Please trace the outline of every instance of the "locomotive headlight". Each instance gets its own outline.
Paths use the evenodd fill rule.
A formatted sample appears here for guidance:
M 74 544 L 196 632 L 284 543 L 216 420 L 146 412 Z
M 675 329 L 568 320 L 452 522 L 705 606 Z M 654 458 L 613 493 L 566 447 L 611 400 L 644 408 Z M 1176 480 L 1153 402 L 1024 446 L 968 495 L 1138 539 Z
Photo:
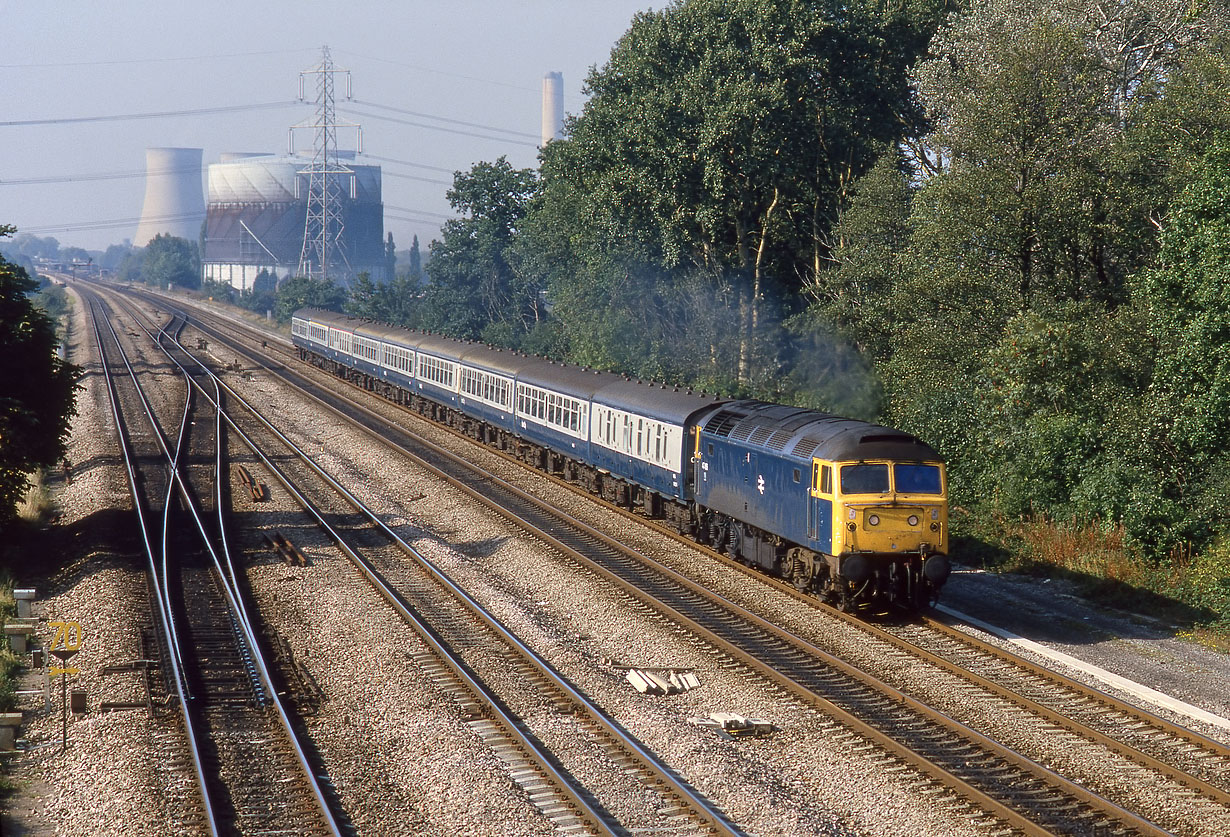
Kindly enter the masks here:
M 880 522 L 880 519 L 878 515 L 873 514 L 868 517 L 867 521 L 870 526 L 878 526 Z
M 919 518 L 915 515 L 911 515 L 907 518 L 907 522 L 909 526 L 914 527 L 919 524 Z
M 932 522 L 930 525 L 930 530 L 934 532 L 938 531 L 939 529 L 939 524 L 936 522 Z

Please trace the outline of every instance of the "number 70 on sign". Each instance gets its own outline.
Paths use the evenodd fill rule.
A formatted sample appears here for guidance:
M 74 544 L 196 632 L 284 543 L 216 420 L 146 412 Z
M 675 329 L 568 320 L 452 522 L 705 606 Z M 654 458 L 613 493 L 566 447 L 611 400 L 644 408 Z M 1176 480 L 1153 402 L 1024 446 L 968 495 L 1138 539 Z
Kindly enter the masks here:
M 82 629 L 77 621 L 49 621 L 55 633 L 51 643 L 51 654 L 65 662 L 78 652 L 82 643 Z M 48 672 L 51 676 L 63 674 L 79 674 L 79 669 L 72 667 L 51 667 Z

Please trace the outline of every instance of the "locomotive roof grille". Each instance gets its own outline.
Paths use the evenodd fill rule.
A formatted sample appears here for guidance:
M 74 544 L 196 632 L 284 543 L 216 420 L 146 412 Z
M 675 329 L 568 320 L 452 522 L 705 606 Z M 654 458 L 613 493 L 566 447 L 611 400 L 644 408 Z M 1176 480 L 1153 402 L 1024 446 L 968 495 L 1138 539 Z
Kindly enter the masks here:
M 786 444 L 795 434 L 795 430 L 786 428 L 775 432 L 770 436 L 765 444 L 770 448 L 779 451 L 784 450 Z
M 719 436 L 728 437 L 735 425 L 745 417 L 743 414 L 732 411 L 722 410 L 715 414 L 708 422 L 705 428 L 706 432 Z
M 820 444 L 816 439 L 804 437 L 796 445 L 792 453 L 795 457 L 810 458 Z
M 763 445 L 773 432 L 773 426 L 760 426 L 755 428 L 754 432 L 749 436 L 748 441 L 753 444 Z
M 754 430 L 758 427 L 758 423 L 754 419 L 750 419 L 740 422 L 730 433 L 730 438 L 739 441 L 746 441 Z

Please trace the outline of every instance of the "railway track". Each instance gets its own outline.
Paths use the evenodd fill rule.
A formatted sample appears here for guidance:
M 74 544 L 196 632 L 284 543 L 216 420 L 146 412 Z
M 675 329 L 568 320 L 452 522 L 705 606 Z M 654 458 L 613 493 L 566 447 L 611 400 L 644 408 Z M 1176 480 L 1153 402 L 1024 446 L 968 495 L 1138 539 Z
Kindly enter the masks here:
M 224 570 L 213 544 L 227 544 L 220 492 L 192 491 L 193 483 L 214 485 L 223 467 L 221 423 L 202 420 L 195 392 L 201 386 L 185 371 L 185 399 L 178 425 L 168 415 L 166 396 L 157 410 L 144 391 L 112 322 L 116 315 L 95 291 L 83 293 L 89 305 L 144 545 L 165 687 L 177 711 L 186 756 L 168 755 L 168 761 L 190 767 L 191 781 L 174 781 L 170 808 L 179 829 L 214 834 L 269 834 L 292 822 L 298 834 L 340 834 L 340 830 L 271 687 L 271 680 L 252 638 L 252 630 L 231 574 Z M 146 333 L 152 345 L 183 327 L 183 318 L 176 317 L 157 334 Z M 169 732 L 157 745 L 174 751 L 175 732 Z M 113 374 L 121 364 L 128 373 L 121 385 Z M 131 427 L 142 421 L 149 431 L 136 435 Z M 211 525 L 206 512 L 212 504 L 218 521 Z M 129 442 L 140 436 L 140 454 Z
M 972 674 L 973 665 L 940 664 L 938 653 L 914 650 L 908 652 L 963 678 L 1035 714 L 1058 727 L 1082 736 L 1167 778 L 1181 788 L 1190 788 L 1189 793 L 1201 794 L 1218 805 L 1225 805 L 1225 778 L 1221 763 L 1223 756 L 1215 742 L 1210 742 L 1172 725 L 1160 725 L 1140 720 L 1140 714 L 1127 726 L 1112 713 L 1127 710 L 1098 710 L 1107 713 L 1102 724 L 1109 732 L 1097 733 L 1095 725 L 1070 717 L 1073 713 L 1061 708 L 1048 708 L 1048 703 L 1073 706 L 1072 700 L 1054 696 L 1054 686 L 1039 685 L 1041 674 L 1034 673 L 1033 698 L 1020 693 L 1025 687 L 1015 691 L 1009 687 L 990 687 L 991 679 Z M 1077 833 L 1092 833 L 1100 830 L 1106 833 L 1165 833 L 1165 828 L 1134 814 L 1075 783 L 1065 781 L 987 740 L 980 742 L 975 734 L 965 738 L 966 744 L 956 745 L 950 740 L 942 749 L 966 748 L 967 755 L 979 751 L 967 749 L 974 744 L 985 749 L 979 759 L 993 757 L 1007 760 L 993 767 L 994 760 L 986 761 L 981 770 L 988 773 L 1004 770 L 1006 762 L 1014 762 L 1015 779 L 1006 782 L 1001 790 L 986 794 L 993 799 L 975 802 L 1021 833 L 1045 833 L 1049 830 L 1073 830 Z M 1041 815 L 1042 822 L 1026 822 L 1032 813 L 1016 818 L 1015 813 L 1032 806 L 1024 798 L 1034 796 L 1052 795 L 1051 814 Z M 978 801 L 975 786 L 956 770 L 947 774 L 958 779 L 941 777 L 937 780 L 955 788 L 963 797 Z M 881 722 L 879 732 L 917 725 L 920 721 L 903 718 Z M 805 653 L 813 666 L 817 659 L 838 668 L 814 647 L 801 652 L 796 645 L 795 653 Z M 838 706 L 838 702 L 815 686 L 809 693 L 800 693 L 801 699 L 815 701 L 819 696 Z M 881 694 L 891 695 L 890 704 L 908 704 L 913 699 L 899 692 L 880 688 Z M 760 670 L 764 676 L 774 678 L 791 669 L 787 663 Z M 1038 786 L 1036 790 L 1021 792 L 1020 778 L 1029 775 Z M 1082 700 L 1096 700 L 1104 708 L 1114 702 L 1107 696 L 1086 694 Z M 738 663 L 757 671 L 759 657 L 754 656 Z M 918 647 L 899 638 L 892 641 L 900 651 L 905 652 L 907 643 L 912 648 Z M 913 755 L 898 753 L 894 756 L 909 764 L 919 755 L 916 751 Z M 859 732 L 877 741 L 874 723 Z M 709 640 L 720 648 L 723 638 L 715 631 Z M 642 578 L 632 583 L 633 587 L 643 588 L 651 582 Z M 547 531 L 557 531 L 559 522 L 545 524 Z M 695 629 L 698 635 L 704 635 L 703 620 L 697 620 L 699 628 Z M 863 710 L 866 717 L 877 716 L 878 709 Z M 1182 823 L 1170 823 L 1179 833 L 1185 830 Z M 877 699 L 863 699 L 866 706 L 873 707 Z M 854 620 L 865 631 L 875 627 Z M 918 718 L 926 717 L 926 707 L 918 706 L 917 710 L 922 713 Z M 1184 743 L 1177 745 L 1165 741 L 1166 736 Z M 807 680 L 801 671 L 795 675 L 795 680 Z M 960 656 L 962 652 L 949 648 L 949 654 Z M 1122 740 L 1136 735 L 1137 741 L 1132 743 Z M 754 647 L 759 640 L 748 640 L 746 644 Z M 725 649 L 736 660 L 734 649 Z M 538 536 L 551 538 L 540 529 Z M 843 719 L 854 728 L 859 728 L 848 719 Z M 483 484 L 493 481 L 484 476 Z M 1064 801 L 1058 802 L 1059 797 L 1066 794 Z M 930 720 L 937 723 L 944 723 L 936 718 Z M 811 606 L 819 604 L 810 599 Z M 950 634 L 949 642 L 956 641 Z M 1045 682 L 1055 683 L 1053 678 Z
M 254 408 L 222 384 L 226 397 L 244 410 L 230 410 L 225 419 L 263 467 L 327 533 L 329 537 L 421 639 L 425 649 L 416 660 L 424 672 L 459 703 L 473 732 L 504 762 L 508 772 L 539 810 L 563 833 L 620 834 L 632 830 L 665 828 L 676 834 L 739 834 L 713 806 L 518 638 L 426 558 L 385 525 L 379 516 L 322 470 L 302 448 L 293 444 Z M 545 701 L 552 707 L 553 717 L 568 717 L 581 735 L 619 771 L 661 795 L 655 821 L 630 828 L 621 825 L 601 803 L 602 792 L 586 788 L 568 772 L 566 763 L 540 742 L 528 717 Z M 512 697 L 490 683 L 507 679 L 511 675 L 538 693 L 534 700 Z M 338 509 L 339 497 L 349 508 Z

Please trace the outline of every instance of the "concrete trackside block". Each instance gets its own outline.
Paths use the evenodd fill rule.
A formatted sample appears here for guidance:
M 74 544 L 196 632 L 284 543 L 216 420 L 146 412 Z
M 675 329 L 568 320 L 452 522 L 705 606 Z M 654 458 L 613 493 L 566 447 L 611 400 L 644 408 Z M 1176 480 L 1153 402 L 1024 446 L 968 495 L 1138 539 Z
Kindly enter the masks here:
M 640 669 L 628 667 L 625 677 L 641 694 L 654 694 L 669 695 L 678 694 L 700 686 L 700 680 L 693 672 L 670 669 Z
M 626 674 L 626 678 L 631 685 L 639 692 L 643 694 L 652 693 L 656 691 L 656 687 L 647 680 L 636 669 L 629 669 Z
M 13 594 L 17 607 L 17 616 L 21 619 L 27 619 L 31 618 L 32 601 L 37 597 L 35 588 L 14 588 Z
M 13 713 L 0 713 L 0 752 L 12 752 L 15 748 L 17 732 L 22 720 L 22 713 L 17 712 Z
M 8 637 L 11 649 L 14 653 L 23 654 L 27 652 L 30 637 L 35 633 L 34 625 L 22 622 L 9 622 L 4 625 L 4 633 Z

